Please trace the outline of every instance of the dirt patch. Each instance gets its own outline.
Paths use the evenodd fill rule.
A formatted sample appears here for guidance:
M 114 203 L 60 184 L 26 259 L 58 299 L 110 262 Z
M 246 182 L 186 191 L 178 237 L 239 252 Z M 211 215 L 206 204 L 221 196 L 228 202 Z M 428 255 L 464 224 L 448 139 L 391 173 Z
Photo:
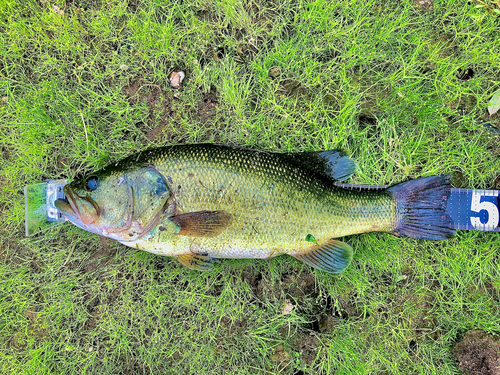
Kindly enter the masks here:
M 272 281 L 269 275 L 264 273 L 255 273 L 248 269 L 242 273 L 242 281 L 246 282 L 256 297 L 255 304 L 260 304 L 264 301 L 280 301 L 280 303 L 285 303 L 285 301 L 293 306 L 295 312 L 305 318 L 308 322 L 301 325 L 302 328 L 314 332 L 327 334 L 333 331 L 338 327 L 342 320 L 355 320 L 364 317 L 364 313 L 356 305 L 355 301 L 356 295 L 354 294 L 342 296 L 335 298 L 328 294 L 328 292 L 320 289 L 315 280 L 314 274 L 304 271 L 299 274 L 289 273 L 282 274 L 281 280 L 276 281 Z
M 2 145 L 1 147 L 0 145 L 0 151 L 3 160 L 10 160 L 11 158 L 11 151 L 6 145 Z
M 37 274 L 43 272 L 42 264 L 38 259 L 37 255 L 35 254 L 34 253 L 29 264 L 32 271 Z
M 453 348 L 453 353 L 459 364 L 459 367 L 465 375 L 500 375 L 500 343 L 491 336 L 482 331 L 477 330 L 473 330 L 465 333 L 463 337 Z
M 313 275 L 307 272 L 303 272 L 297 276 L 293 274 L 287 274 L 283 275 L 282 280 L 282 287 L 288 297 L 298 300 L 305 297 L 316 297 L 318 294 L 315 284 L 315 279 Z
M 317 356 L 318 348 L 320 347 L 320 343 L 317 337 L 313 334 L 305 334 L 297 337 L 294 342 L 294 347 L 300 354 L 300 358 L 305 364 L 309 365 L 313 364 Z
M 469 287 L 469 292 L 474 295 L 486 295 L 490 297 L 496 302 L 500 302 L 500 285 L 488 282 L 481 286 L 478 285 Z
M 103 249 L 96 252 L 92 253 L 91 257 L 89 258 L 87 266 L 85 270 L 86 273 L 92 272 L 107 265 L 116 254 L 116 250 L 107 248 L 103 248 Z
M 262 291 L 263 287 L 261 283 L 263 277 L 262 273 L 258 272 L 256 273 L 251 270 L 247 268 L 242 273 L 242 278 L 248 285 L 258 299 L 262 299 L 263 296 Z
M 216 88 L 213 86 L 211 86 L 210 91 L 203 94 L 202 97 L 202 101 L 198 105 L 198 113 L 201 123 L 205 123 L 211 119 L 216 115 L 219 102 L 218 99 L 218 94 Z
M 290 353 L 289 351 L 285 349 L 284 345 L 280 344 L 281 345 L 277 345 L 274 349 L 274 353 L 270 358 L 272 362 L 276 363 L 279 367 L 281 371 L 282 371 L 288 368 L 290 363 L 291 357 Z
M 131 80 L 130 84 L 122 89 L 125 94 L 129 99 L 129 102 L 133 105 L 140 101 L 144 103 L 149 108 L 149 119 L 153 124 L 156 123 L 154 127 L 145 131 L 145 135 L 148 141 L 152 142 L 160 139 L 166 132 L 169 126 L 171 119 L 175 116 L 175 112 L 172 107 L 173 95 L 162 90 L 159 85 L 146 83 L 142 77 L 138 77 Z
M 500 176 L 498 176 L 494 181 L 493 185 L 493 189 L 498 190 L 500 190 Z
M 468 80 L 474 77 L 475 73 L 473 69 L 470 67 L 469 67 L 466 69 L 459 68 L 456 73 L 457 78 L 460 80 Z
M 28 328 L 38 339 L 42 340 L 48 335 L 48 330 L 47 326 L 45 322 L 39 315 L 40 308 L 34 306 L 27 310 L 24 311 L 24 315 L 28 320 Z
M 453 171 L 451 176 L 450 183 L 452 187 L 457 188 L 461 188 L 466 185 L 467 182 L 462 171 L 456 170 L 457 171 Z
M 285 78 L 281 83 L 281 87 L 278 93 L 282 95 L 294 98 L 303 98 L 309 96 L 310 94 L 309 90 L 303 85 L 298 81 L 292 78 Z
M 261 300 L 267 298 L 282 299 L 282 294 L 284 293 L 285 297 L 296 301 L 299 301 L 304 298 L 315 298 L 319 296 L 319 292 L 316 287 L 314 276 L 307 272 L 303 272 L 298 275 L 291 273 L 286 273 L 282 275 L 280 282 L 274 283 L 269 279 L 269 275 L 260 273 L 261 272 L 255 273 L 248 269 L 241 274 L 243 279 L 254 293 L 257 298 Z

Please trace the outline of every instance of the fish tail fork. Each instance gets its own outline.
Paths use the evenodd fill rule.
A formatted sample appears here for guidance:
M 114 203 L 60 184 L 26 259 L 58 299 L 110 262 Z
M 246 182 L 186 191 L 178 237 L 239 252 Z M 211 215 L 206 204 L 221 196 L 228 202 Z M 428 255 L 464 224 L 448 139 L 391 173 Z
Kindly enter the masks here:
M 441 240 L 452 237 L 456 234 L 453 228 L 453 222 L 446 209 L 447 203 L 450 193 L 449 175 L 442 175 L 423 178 L 398 184 L 388 189 L 393 196 L 396 203 L 396 220 L 393 232 L 398 235 L 414 238 L 422 239 Z

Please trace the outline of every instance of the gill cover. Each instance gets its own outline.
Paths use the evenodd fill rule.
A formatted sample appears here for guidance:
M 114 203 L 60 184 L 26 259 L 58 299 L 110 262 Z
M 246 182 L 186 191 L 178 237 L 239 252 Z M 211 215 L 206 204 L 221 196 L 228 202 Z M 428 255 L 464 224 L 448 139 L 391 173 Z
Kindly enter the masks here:
M 164 209 L 170 194 L 167 183 L 162 175 L 157 171 L 151 167 L 147 167 L 140 169 L 133 173 L 127 174 L 126 181 L 132 190 L 131 198 L 133 202 L 133 212 L 131 224 L 127 231 L 127 235 L 121 237 L 125 240 L 132 241 L 149 232 L 157 223 L 164 213 Z

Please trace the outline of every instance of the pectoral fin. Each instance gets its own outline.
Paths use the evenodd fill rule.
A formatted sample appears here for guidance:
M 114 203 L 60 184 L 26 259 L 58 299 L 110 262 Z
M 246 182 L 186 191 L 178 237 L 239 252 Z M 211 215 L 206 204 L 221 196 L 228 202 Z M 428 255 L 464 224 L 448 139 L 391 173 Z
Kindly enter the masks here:
M 213 259 L 207 254 L 187 254 L 181 255 L 176 257 L 179 262 L 185 266 L 191 269 L 201 271 L 209 271 L 213 269 Z
M 232 219 L 232 215 L 222 210 L 218 211 L 203 211 L 186 213 L 169 218 L 169 220 L 175 223 L 180 230 L 176 233 L 179 235 L 198 237 L 213 237 L 218 235 L 224 231 L 229 225 Z
M 352 260 L 353 254 L 352 247 L 343 242 L 335 240 L 330 240 L 325 243 L 313 246 L 310 249 L 307 253 L 298 255 L 293 255 L 295 258 L 317 269 L 332 273 L 340 273 L 346 269 Z

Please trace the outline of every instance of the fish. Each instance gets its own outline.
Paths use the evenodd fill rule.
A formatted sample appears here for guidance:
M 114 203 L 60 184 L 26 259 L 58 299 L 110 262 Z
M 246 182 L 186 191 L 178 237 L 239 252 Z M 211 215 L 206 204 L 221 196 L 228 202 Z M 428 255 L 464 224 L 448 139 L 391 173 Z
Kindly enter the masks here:
M 189 269 L 210 271 L 219 258 L 251 258 L 264 259 L 287 254 L 316 269 L 332 273 L 342 273 L 353 259 L 353 247 L 338 238 L 354 234 L 370 232 L 386 232 L 397 236 L 433 240 L 443 240 L 454 236 L 453 222 L 445 209 L 450 191 L 449 175 L 430 176 L 400 183 L 385 189 L 348 189 L 337 186 L 358 171 L 358 163 L 340 150 L 291 153 L 276 153 L 215 144 L 190 144 L 167 146 L 143 151 L 66 184 L 63 189 L 66 198 L 57 200 L 55 205 L 67 219 L 80 228 L 115 240 L 129 247 L 160 255 L 173 257 Z

